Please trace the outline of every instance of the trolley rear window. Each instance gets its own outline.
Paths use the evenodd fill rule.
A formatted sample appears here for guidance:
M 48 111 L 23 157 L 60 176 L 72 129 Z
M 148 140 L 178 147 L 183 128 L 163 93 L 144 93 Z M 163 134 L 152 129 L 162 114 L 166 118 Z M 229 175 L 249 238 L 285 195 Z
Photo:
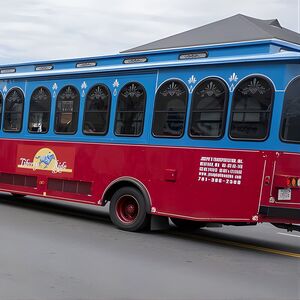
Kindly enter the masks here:
M 295 143 L 300 143 L 300 85 L 300 78 L 297 78 L 289 85 L 286 91 L 283 110 L 281 128 L 281 138 L 283 141 Z

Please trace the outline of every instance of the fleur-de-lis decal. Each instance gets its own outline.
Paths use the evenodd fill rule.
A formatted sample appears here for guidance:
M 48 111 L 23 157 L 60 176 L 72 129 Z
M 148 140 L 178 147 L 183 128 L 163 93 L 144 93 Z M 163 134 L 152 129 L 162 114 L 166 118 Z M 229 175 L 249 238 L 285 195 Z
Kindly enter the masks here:
M 235 87 L 236 81 L 237 83 L 239 79 L 237 74 L 234 72 L 229 78 L 229 82 L 231 83 L 230 88 L 230 90 L 232 93 Z
M 86 81 L 83 81 L 82 86 L 81 84 L 81 89 L 85 90 L 87 88 L 87 84 Z
M 58 87 L 57 83 L 54 83 L 52 87 L 53 91 L 53 98 L 57 97 L 56 96 L 56 92 L 58 88 Z
M 237 82 L 238 81 L 238 77 L 236 73 L 234 73 L 229 77 L 229 81 L 232 82 Z
M 197 77 L 196 79 L 195 75 L 193 75 L 189 78 L 188 82 L 189 86 L 189 92 L 192 93 L 194 89 L 195 85 L 197 81 Z
M 192 75 L 188 81 L 188 82 L 190 85 L 194 85 L 197 81 L 196 77 L 193 75 Z
M 81 84 L 82 93 L 82 97 L 85 97 L 85 89 L 87 88 L 87 84 L 86 81 L 82 81 L 84 82 Z
M 120 84 L 119 83 L 118 79 L 115 79 L 114 83 L 113 84 L 114 92 L 113 90 L 113 95 L 116 96 L 117 96 L 118 93 L 117 90 Z
M 120 84 L 119 83 L 118 79 L 116 79 L 113 84 L 113 85 L 114 88 L 118 88 Z

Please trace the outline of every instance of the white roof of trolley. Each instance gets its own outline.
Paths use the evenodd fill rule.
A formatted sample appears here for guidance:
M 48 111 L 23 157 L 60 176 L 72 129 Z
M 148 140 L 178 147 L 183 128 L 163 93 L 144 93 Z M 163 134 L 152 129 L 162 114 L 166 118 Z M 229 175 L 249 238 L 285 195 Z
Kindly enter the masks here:
M 248 41 L 264 40 L 277 39 L 300 45 L 300 35 L 298 33 L 282 27 L 277 19 L 267 20 L 263 20 L 254 18 L 240 14 L 238 14 L 231 17 L 215 22 L 181 33 L 162 39 L 137 47 L 121 52 L 123 53 L 140 52 L 158 50 L 180 48 L 217 44 L 224 44 Z

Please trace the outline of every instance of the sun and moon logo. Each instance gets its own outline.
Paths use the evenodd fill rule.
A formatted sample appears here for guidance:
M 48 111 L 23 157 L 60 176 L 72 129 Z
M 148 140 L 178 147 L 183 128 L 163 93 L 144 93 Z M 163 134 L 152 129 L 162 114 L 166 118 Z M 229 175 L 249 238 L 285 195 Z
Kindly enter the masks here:
M 28 158 L 24 157 L 20 157 L 20 161 L 18 166 L 16 167 L 23 169 L 30 169 L 34 171 L 38 170 L 43 171 L 49 171 L 55 174 L 58 173 L 72 173 L 72 169 L 69 169 L 66 162 L 64 161 L 59 161 L 54 151 L 49 148 L 42 148 L 34 155 L 33 159 Z

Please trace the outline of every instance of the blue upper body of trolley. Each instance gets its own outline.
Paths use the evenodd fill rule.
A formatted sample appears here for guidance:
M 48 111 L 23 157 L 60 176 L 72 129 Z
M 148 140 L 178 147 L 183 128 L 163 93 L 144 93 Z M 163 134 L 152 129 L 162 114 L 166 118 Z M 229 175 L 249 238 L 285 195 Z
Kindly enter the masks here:
M 13 139 L 78 142 L 87 143 L 104 143 L 185 147 L 194 147 L 232 149 L 267 150 L 294 152 L 300 152 L 300 145 L 280 141 L 280 127 L 285 91 L 289 83 L 300 75 L 300 46 L 291 43 L 273 39 L 267 40 L 176 49 L 161 50 L 97 57 L 50 61 L 44 61 L 0 66 L 0 89 L 5 102 L 5 95 L 13 88 L 18 87 L 24 92 L 25 98 L 23 125 L 21 132 L 17 133 L 4 132 L 2 125 L 0 131 L 0 138 L 7 139 Z M 263 141 L 232 140 L 229 136 L 230 111 L 232 100 L 232 96 L 237 85 L 244 79 L 255 74 L 266 77 L 272 82 L 275 92 L 270 133 L 267 139 Z M 230 93 L 225 134 L 221 139 L 193 139 L 188 134 L 188 118 L 190 114 L 192 91 L 204 78 L 215 77 L 220 78 L 227 83 Z M 183 81 L 190 93 L 185 132 L 181 138 L 159 138 L 152 135 L 152 124 L 155 94 L 160 85 L 164 82 L 173 79 Z M 144 128 L 142 135 L 138 137 L 129 137 L 115 136 L 114 131 L 115 114 L 119 90 L 129 82 L 138 82 L 144 86 L 147 95 Z M 110 90 L 112 95 L 109 129 L 105 136 L 88 136 L 82 132 L 83 115 L 86 92 L 97 83 L 105 84 Z M 54 129 L 55 97 L 65 85 L 71 85 L 77 88 L 81 94 L 78 129 L 76 133 L 72 135 L 55 134 Z M 46 134 L 32 134 L 27 130 L 30 98 L 33 91 L 40 86 L 48 88 L 52 94 L 50 129 Z M 192 54 L 197 54 L 192 59 Z

